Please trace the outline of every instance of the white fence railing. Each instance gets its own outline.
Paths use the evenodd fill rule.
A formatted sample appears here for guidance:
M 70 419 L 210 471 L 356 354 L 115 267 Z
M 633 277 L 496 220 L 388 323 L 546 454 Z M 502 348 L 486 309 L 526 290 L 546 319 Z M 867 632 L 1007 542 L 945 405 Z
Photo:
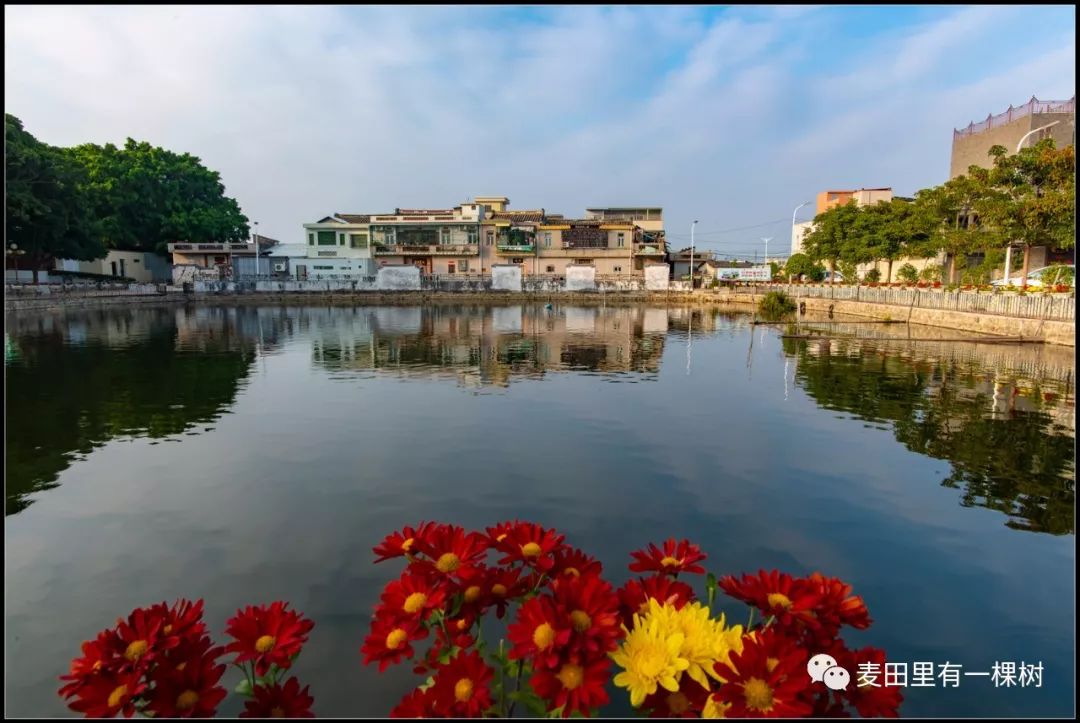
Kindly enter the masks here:
M 764 293 L 770 290 L 782 291 L 794 298 L 824 298 L 896 305 L 905 307 L 968 312 L 1037 319 L 1075 321 L 1075 294 L 1057 295 L 1029 292 L 1026 296 L 1008 292 L 941 291 L 935 290 L 887 288 L 844 285 L 761 284 L 750 288 L 737 288 L 736 293 Z

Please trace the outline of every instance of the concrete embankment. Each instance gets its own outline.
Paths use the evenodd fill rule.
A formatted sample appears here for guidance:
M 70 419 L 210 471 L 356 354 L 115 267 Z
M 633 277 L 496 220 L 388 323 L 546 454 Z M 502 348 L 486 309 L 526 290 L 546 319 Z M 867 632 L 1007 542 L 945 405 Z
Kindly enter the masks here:
M 1075 347 L 1075 326 L 1074 322 L 1004 316 L 1000 315 L 923 308 L 859 301 L 807 297 L 799 301 L 805 302 L 807 311 L 816 313 L 827 312 L 831 306 L 834 313 L 880 319 L 892 319 L 918 324 L 1004 337 L 1019 337 L 1067 346 Z M 729 297 L 728 301 L 749 309 L 759 300 L 760 296 L 737 294 Z

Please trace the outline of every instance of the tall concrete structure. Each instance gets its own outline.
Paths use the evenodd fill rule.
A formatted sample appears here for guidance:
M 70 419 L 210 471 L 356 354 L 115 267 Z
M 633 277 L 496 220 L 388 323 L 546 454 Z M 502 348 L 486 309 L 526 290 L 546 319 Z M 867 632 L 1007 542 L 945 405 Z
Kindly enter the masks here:
M 1030 146 L 1047 137 L 1052 138 L 1058 148 L 1075 144 L 1075 97 L 1066 101 L 1039 101 L 1034 97 L 1021 107 L 1012 107 L 996 116 L 990 115 L 984 121 L 970 123 L 966 128 L 954 129 L 951 156 L 950 179 L 966 174 L 969 167 L 973 165 L 988 168 L 993 165 L 988 153 L 993 145 L 1003 145 L 1009 153 L 1015 153 L 1019 142 L 1031 131 L 1037 131 L 1024 139 L 1024 146 Z

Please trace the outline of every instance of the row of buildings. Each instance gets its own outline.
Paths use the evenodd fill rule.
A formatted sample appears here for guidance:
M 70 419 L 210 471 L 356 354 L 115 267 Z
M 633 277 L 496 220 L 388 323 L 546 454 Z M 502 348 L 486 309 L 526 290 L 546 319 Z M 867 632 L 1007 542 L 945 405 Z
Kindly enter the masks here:
M 523 275 L 564 276 L 568 264 L 591 264 L 599 275 L 643 275 L 645 265 L 668 260 L 661 207 L 589 208 L 583 218 L 570 218 L 541 209 L 511 210 L 508 197 L 479 197 L 446 209 L 397 209 L 388 213 L 335 213 L 303 226 L 303 244 L 269 244 L 257 270 L 258 275 L 297 279 L 360 279 L 374 276 L 381 266 L 413 265 L 426 275 L 465 276 L 490 274 L 493 265 L 520 265 Z M 169 245 L 175 276 L 249 276 L 256 273 L 253 245 L 173 243 Z
M 1046 138 L 1052 138 L 1058 148 L 1075 144 L 1075 97 L 1066 101 L 1041 101 L 1033 96 L 1028 103 L 1018 107 L 1011 107 L 997 115 L 990 115 L 984 120 L 953 131 L 949 180 L 965 174 L 972 165 L 990 169 L 994 163 L 988 152 L 994 145 L 1002 145 L 1011 152 L 1017 152 L 1023 145 L 1032 145 Z M 833 207 L 854 201 L 858 207 L 891 201 L 894 197 L 892 187 L 821 191 L 816 197 L 815 216 Z M 943 253 L 931 259 L 908 258 L 895 261 L 892 266 L 893 279 L 884 279 L 888 269 L 886 262 L 861 265 L 858 270 L 861 275 L 876 267 L 884 280 L 893 281 L 900 266 L 910 262 L 918 271 L 931 264 L 945 266 L 952 260 Z M 1058 263 L 1073 264 L 1072 251 L 1045 247 L 1032 247 L 1028 266 L 1032 269 Z M 813 220 L 792 224 L 791 255 L 802 251 L 804 238 L 813 228 Z M 982 255 L 974 254 L 961 261 L 967 266 L 977 265 L 983 261 Z M 1000 278 L 1004 272 L 996 271 L 993 277 Z

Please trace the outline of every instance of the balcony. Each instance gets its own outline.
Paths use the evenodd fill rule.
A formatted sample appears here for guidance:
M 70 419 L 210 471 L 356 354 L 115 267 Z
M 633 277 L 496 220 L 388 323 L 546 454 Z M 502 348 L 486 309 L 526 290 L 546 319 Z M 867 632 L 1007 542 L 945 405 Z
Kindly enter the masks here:
M 503 255 L 510 255 L 533 254 L 535 251 L 535 243 L 499 243 L 497 246 L 497 253 Z
M 634 244 L 633 254 L 637 256 L 648 256 L 663 257 L 665 253 L 662 247 L 656 244 Z
M 445 244 L 426 245 L 420 244 L 375 244 L 373 247 L 375 256 L 399 256 L 403 255 L 414 256 L 423 255 L 442 256 L 451 255 L 455 256 L 470 255 L 474 256 L 479 254 L 479 244 L 461 244 L 457 245 Z

